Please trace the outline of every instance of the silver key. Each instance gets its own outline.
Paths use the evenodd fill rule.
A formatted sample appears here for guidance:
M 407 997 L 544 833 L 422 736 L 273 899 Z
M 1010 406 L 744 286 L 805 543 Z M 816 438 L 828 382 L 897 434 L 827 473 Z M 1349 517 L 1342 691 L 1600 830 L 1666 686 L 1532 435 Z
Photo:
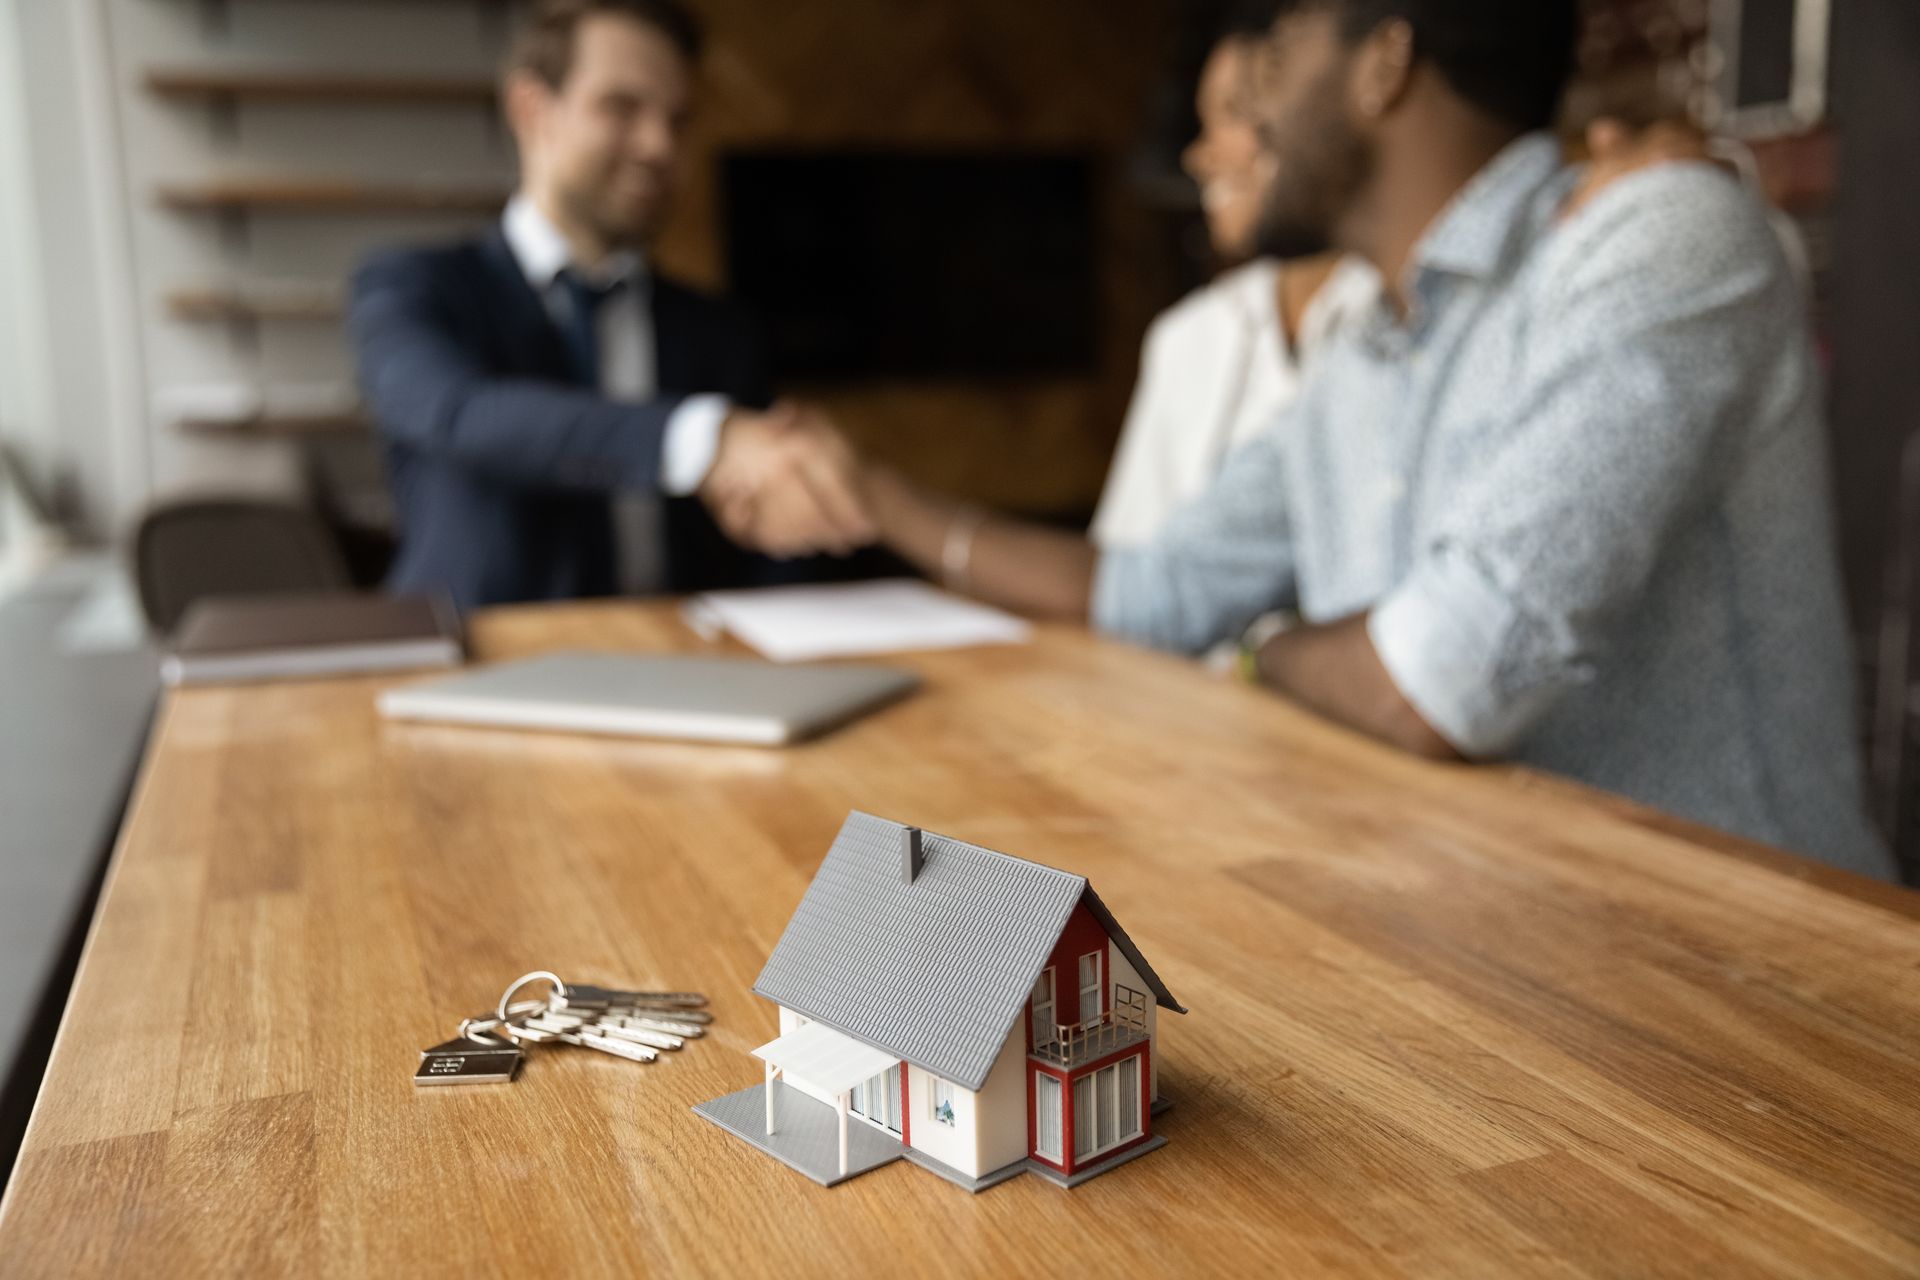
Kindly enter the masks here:
M 592 1031 L 603 1036 L 616 1038 L 660 1049 L 680 1049 L 684 1043 L 683 1038 L 665 1033 L 617 1025 L 599 1024 L 591 1028 L 582 1028 L 582 1034 Z
M 639 1062 L 652 1062 L 657 1056 L 656 1051 L 642 1045 L 600 1035 L 590 1030 L 583 1029 L 581 1033 L 569 1033 L 559 1036 L 561 1040 L 591 1048 L 616 1056 Z
M 611 1006 L 602 1012 L 602 1016 L 613 1016 L 664 1019 L 686 1023 L 711 1024 L 714 1016 L 706 1011 L 671 1006 L 629 1005 Z
M 671 1008 L 704 1007 L 708 999 L 698 992 L 646 992 L 603 988 L 587 984 L 567 984 L 564 994 L 556 991 L 553 998 L 555 1008 L 602 1009 L 618 1006 L 643 1004 Z
M 519 1025 L 539 1030 L 557 1033 L 577 1030 L 592 1019 L 582 1017 L 576 1014 L 557 1012 L 545 1012 L 535 1016 L 525 1018 Z
M 635 1029 L 661 1032 L 685 1038 L 697 1038 L 705 1035 L 706 1027 L 702 1025 L 676 1020 L 643 1016 L 621 1015 L 600 1018 L 603 1025 L 610 1023 Z

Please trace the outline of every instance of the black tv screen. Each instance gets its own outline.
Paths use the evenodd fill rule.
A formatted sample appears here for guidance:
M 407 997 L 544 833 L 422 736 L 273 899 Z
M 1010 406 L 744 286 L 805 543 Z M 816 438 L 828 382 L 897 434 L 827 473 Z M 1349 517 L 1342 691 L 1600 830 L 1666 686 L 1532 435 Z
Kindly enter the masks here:
M 1087 374 L 1096 364 L 1095 164 L 1085 153 L 979 153 L 780 150 L 730 153 L 723 162 L 729 278 L 732 295 L 758 310 L 769 331 L 775 374 L 782 379 L 838 380 Z

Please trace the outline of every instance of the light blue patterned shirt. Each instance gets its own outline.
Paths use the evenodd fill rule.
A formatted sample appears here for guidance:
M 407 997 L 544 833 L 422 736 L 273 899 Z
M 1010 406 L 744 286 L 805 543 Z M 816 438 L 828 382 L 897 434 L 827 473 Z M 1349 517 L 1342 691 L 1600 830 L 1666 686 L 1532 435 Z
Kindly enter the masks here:
M 1846 633 L 1833 545 L 1818 380 L 1801 297 L 1762 213 L 1736 184 L 1708 165 L 1661 166 L 1617 182 L 1568 220 L 1557 216 L 1576 179 L 1550 137 L 1521 139 L 1485 168 L 1428 231 L 1408 272 L 1414 312 L 1404 323 L 1382 302 L 1322 348 L 1299 399 L 1268 430 L 1230 457 L 1215 484 L 1144 548 L 1103 553 L 1094 588 L 1094 623 L 1118 636 L 1190 653 L 1235 636 L 1261 612 L 1288 607 L 1319 623 L 1369 611 L 1369 635 L 1397 685 L 1426 721 L 1471 758 L 1510 758 L 1871 875 L 1890 876 L 1890 861 L 1864 814 Z

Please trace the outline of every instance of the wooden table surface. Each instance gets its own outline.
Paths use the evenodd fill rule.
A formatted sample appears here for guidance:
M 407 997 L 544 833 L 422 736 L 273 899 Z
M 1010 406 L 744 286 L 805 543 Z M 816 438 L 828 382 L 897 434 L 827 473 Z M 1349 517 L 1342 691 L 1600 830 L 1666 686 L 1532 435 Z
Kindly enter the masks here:
M 179 693 L 165 706 L 22 1158 L 0 1214 L 0 1269 L 9 1275 L 894 1274 L 1810 1275 L 1920 1275 L 1920 916 L 1915 897 L 1695 832 L 1559 782 L 1405 760 L 1172 660 L 1045 628 L 1034 645 L 902 659 L 928 676 L 924 693 L 818 743 L 783 752 L 382 724 L 369 679 Z M 688 1112 L 690 1104 L 761 1080 L 749 1050 L 776 1034 L 776 1012 L 749 988 L 847 810 L 855 806 L 1086 874 L 1193 1014 L 1162 1021 L 1166 1148 L 1069 1193 L 1029 1176 L 975 1196 L 905 1163 L 826 1191 Z M 716 1034 L 648 1067 L 573 1048 L 535 1052 L 512 1085 L 416 1089 L 416 1057 L 523 971 L 543 967 L 586 980 L 711 992 Z M 490 658 L 563 647 L 648 650 L 700 647 L 665 608 L 604 605 L 498 612 L 477 622 L 478 650 Z

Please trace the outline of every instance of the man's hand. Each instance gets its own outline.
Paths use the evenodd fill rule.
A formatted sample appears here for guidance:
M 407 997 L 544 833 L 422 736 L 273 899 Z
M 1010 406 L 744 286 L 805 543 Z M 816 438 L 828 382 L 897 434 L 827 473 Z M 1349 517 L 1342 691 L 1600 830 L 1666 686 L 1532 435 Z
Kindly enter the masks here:
M 1608 186 L 1633 173 L 1663 164 L 1707 160 L 1709 153 L 1706 137 L 1691 125 L 1680 121 L 1663 121 L 1638 129 L 1617 120 L 1602 118 L 1587 127 L 1586 144 L 1591 157 L 1585 175 L 1561 212 L 1563 217 L 1571 217 Z
M 725 532 L 737 542 L 780 558 L 823 552 L 844 555 L 875 540 L 876 534 L 859 498 L 858 459 L 822 414 L 783 403 L 765 414 L 735 410 L 722 428 L 718 455 L 699 493 Z

